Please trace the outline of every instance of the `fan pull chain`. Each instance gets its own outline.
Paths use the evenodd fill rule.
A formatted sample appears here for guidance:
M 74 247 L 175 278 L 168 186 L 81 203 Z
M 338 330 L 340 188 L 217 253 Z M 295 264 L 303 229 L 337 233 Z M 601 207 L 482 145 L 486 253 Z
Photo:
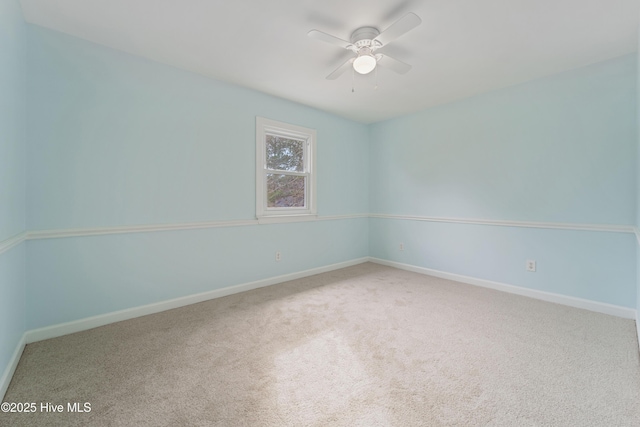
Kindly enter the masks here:
M 352 93 L 356 92 L 355 91 L 354 87 L 355 85 L 355 70 L 352 66 Z
M 377 71 L 378 67 L 376 65 L 375 70 L 375 83 L 374 90 L 377 90 L 378 88 L 378 75 Z

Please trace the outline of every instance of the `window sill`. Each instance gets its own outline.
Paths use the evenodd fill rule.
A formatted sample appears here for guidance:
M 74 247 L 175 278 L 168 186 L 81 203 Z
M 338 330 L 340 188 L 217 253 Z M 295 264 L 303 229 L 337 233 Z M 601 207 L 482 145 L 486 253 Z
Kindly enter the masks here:
M 317 220 L 318 216 L 317 214 L 293 214 L 291 215 L 277 215 L 261 216 L 257 217 L 258 223 L 261 224 L 267 224 L 284 223 L 297 222 L 310 221 Z

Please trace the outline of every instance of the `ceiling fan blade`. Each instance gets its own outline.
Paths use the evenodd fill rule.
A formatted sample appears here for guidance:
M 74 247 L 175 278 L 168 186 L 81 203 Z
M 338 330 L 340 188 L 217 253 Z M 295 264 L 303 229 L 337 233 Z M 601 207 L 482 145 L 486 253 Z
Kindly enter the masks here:
M 400 74 L 404 74 L 408 72 L 412 67 L 412 66 L 389 56 L 383 53 L 378 61 L 379 65 L 390 69 Z
M 336 79 L 346 71 L 349 69 L 355 58 L 350 58 L 345 62 L 341 65 L 334 71 L 325 78 L 328 80 L 334 80 Z
M 331 35 L 318 30 L 310 30 L 307 35 L 312 38 L 328 43 L 336 45 L 346 49 L 350 49 L 352 45 L 350 42 L 341 39 Z
M 416 14 L 409 12 L 377 36 L 374 40 L 380 42 L 383 46 L 403 35 L 412 29 L 418 26 L 422 21 Z

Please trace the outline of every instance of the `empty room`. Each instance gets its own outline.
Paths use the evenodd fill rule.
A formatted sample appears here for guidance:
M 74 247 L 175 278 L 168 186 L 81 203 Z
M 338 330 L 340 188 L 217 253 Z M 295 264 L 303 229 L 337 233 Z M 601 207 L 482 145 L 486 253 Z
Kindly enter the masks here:
M 635 0 L 316 0 L 171 1 L 167 0 L 0 0 L 0 426 L 640 426 L 640 357 L 637 320 L 640 307 L 639 1 Z

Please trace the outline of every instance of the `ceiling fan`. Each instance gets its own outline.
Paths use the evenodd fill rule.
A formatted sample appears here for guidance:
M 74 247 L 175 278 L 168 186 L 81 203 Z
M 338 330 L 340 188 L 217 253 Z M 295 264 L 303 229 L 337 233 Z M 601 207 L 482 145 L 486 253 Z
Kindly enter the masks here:
M 351 41 L 347 41 L 315 29 L 308 32 L 309 37 L 342 47 L 353 52 L 356 56 L 349 59 L 325 78 L 331 80 L 337 79 L 341 75 L 351 66 L 357 72 L 361 74 L 367 74 L 374 70 L 378 64 L 401 74 L 405 74 L 411 69 L 410 65 L 381 53 L 376 53 L 376 51 L 419 25 L 422 21 L 415 13 L 407 13 L 381 33 L 376 27 L 360 27 L 351 34 Z

